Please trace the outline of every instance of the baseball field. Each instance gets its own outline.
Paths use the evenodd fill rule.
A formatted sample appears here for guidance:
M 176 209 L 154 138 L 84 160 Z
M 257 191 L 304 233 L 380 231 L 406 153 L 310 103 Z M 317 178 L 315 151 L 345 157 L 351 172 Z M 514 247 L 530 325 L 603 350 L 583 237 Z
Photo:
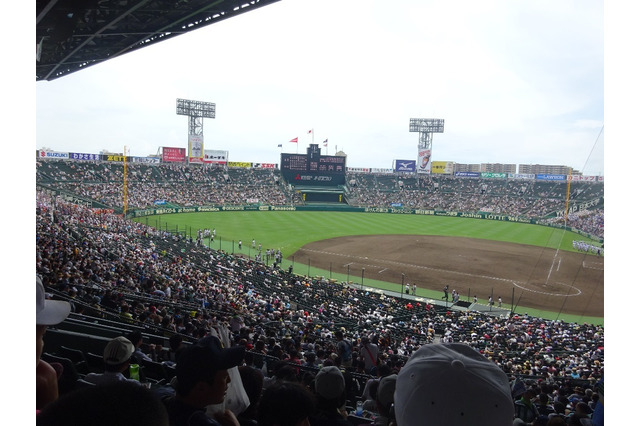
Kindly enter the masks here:
M 282 268 L 293 266 L 295 273 L 352 282 L 365 288 L 378 288 L 401 293 L 403 283 L 417 284 L 417 295 L 426 299 L 441 299 L 445 285 L 461 294 L 460 301 L 471 301 L 475 295 L 480 303 L 487 303 L 491 295 L 496 305 L 501 297 L 503 308 L 540 317 L 575 322 L 603 323 L 604 313 L 604 257 L 575 251 L 572 242 L 576 240 L 589 241 L 584 237 L 571 232 L 544 226 L 487 220 L 429 216 L 348 212 L 296 211 L 186 213 L 144 217 L 137 220 L 148 225 L 195 237 L 199 229 L 215 229 L 216 237 L 204 242 L 208 247 L 254 258 L 261 246 L 263 255 L 266 249 L 281 249 L 284 259 Z

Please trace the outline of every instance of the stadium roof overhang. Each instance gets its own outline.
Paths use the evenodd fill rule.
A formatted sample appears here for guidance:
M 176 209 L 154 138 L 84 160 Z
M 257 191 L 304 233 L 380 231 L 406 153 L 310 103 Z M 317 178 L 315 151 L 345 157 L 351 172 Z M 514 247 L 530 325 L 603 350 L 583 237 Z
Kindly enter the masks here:
M 36 0 L 37 23 L 36 28 L 37 57 L 36 62 L 36 81 L 53 80 L 118 56 L 203 27 L 257 8 L 274 3 L 280 0 L 60 0 Z

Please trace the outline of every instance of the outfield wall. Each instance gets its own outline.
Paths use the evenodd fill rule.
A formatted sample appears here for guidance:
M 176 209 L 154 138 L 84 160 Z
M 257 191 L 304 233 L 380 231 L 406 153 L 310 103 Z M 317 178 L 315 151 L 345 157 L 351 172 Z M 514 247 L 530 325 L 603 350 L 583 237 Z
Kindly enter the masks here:
M 600 243 L 604 242 L 603 238 L 585 232 L 579 229 L 556 224 L 550 224 L 533 219 L 514 216 L 482 212 L 474 213 L 425 209 L 381 208 L 350 207 L 342 205 L 316 205 L 309 206 L 281 206 L 259 205 L 217 206 L 177 207 L 167 207 L 136 210 L 127 213 L 127 217 L 135 218 L 166 214 L 172 214 L 202 212 L 235 211 L 332 211 L 378 213 L 395 214 L 406 214 L 440 216 L 481 219 L 541 225 L 573 232 Z

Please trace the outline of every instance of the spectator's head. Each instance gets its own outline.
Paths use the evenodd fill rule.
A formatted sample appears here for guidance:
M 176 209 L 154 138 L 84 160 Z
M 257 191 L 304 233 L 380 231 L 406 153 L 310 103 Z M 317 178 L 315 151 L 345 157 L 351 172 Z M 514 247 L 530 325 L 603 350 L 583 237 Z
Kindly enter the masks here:
M 242 366 L 238 368 L 244 389 L 249 399 L 250 405 L 243 414 L 245 414 L 253 418 L 256 414 L 257 410 L 257 405 L 260 399 L 262 392 L 264 380 L 264 377 L 261 371 L 255 368 L 248 366 Z
M 394 397 L 395 417 L 398 426 L 455 424 L 481 426 L 485 425 L 498 426 L 509 426 L 513 424 L 514 408 L 507 376 L 499 367 L 468 345 L 456 343 L 450 344 L 428 344 L 423 346 L 412 355 L 398 375 Z
M 71 305 L 67 301 L 53 300 L 47 299 L 43 283 L 39 277 L 36 277 L 36 345 L 37 365 L 39 362 L 43 351 L 44 345 L 43 337 L 48 326 L 58 324 L 66 319 L 70 313 L 71 309 Z
M 103 353 L 103 357 L 105 364 L 105 369 L 108 371 L 122 372 L 128 367 L 131 357 L 135 350 L 134 346 L 127 338 L 120 336 L 111 340 L 106 346 Z
M 135 346 L 133 347 L 139 347 L 143 342 L 143 337 L 142 333 L 138 330 L 135 330 L 131 332 L 126 336 L 129 341 Z
M 380 379 L 376 395 L 376 399 L 378 411 L 380 414 L 386 417 L 390 417 L 390 409 L 394 401 L 394 395 L 396 386 L 397 376 L 396 374 L 392 374 L 387 376 Z
M 345 380 L 343 375 L 337 366 L 325 366 L 316 375 L 314 383 L 314 387 L 318 400 L 319 407 L 334 408 L 341 407 L 345 402 Z
M 175 353 L 181 347 L 182 343 L 183 340 L 181 335 L 177 333 L 170 336 L 169 341 L 169 347 L 171 351 Z
M 561 401 L 555 401 L 553 404 L 553 406 L 555 413 L 564 416 L 566 412 L 566 404 Z
M 593 411 L 588 405 L 587 403 L 581 401 L 576 404 L 575 409 L 575 413 L 578 414 L 583 414 L 587 416 L 591 415 Z
M 114 425 L 133 426 L 169 426 L 168 416 L 164 406 L 156 394 L 144 387 L 128 382 L 121 381 L 104 385 L 82 388 L 66 394 L 54 402 L 44 407 L 37 419 L 37 425 L 56 425 L 79 426 L 83 425 L 108 426 Z
M 553 416 L 548 419 L 546 426 L 566 426 L 567 424 L 563 417 L 557 416 Z
M 47 299 L 43 283 L 39 277 L 36 277 L 36 324 L 45 326 L 58 324 L 66 319 L 70 313 L 71 309 L 71 305 L 66 301 Z
M 223 348 L 219 338 L 212 336 L 207 336 L 196 343 L 181 350 L 177 356 L 176 365 L 176 393 L 178 397 L 197 407 L 204 407 L 208 405 L 223 403 L 230 378 L 228 369 L 242 364 L 244 358 L 245 348 L 238 346 L 230 348 Z
M 296 370 L 293 366 L 289 365 L 285 362 L 280 362 L 274 366 L 274 377 L 279 380 L 295 382 L 299 381 L 298 375 Z
M 277 381 L 265 389 L 259 403 L 258 410 L 258 426 L 309 426 L 309 418 L 313 413 L 315 409 L 313 396 L 305 387 L 298 383 L 283 381 Z

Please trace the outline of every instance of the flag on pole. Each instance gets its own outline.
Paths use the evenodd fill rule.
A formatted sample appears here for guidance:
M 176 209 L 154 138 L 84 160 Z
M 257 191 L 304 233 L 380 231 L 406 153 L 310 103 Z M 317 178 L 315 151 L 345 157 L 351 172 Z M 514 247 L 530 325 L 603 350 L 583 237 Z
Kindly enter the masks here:
M 298 143 L 298 139 L 297 137 L 293 139 L 288 142 L 294 143 Z
M 328 139 L 325 139 L 323 143 L 323 144 L 326 148 L 328 145 Z
M 313 133 L 313 129 L 312 129 L 308 131 L 308 134 L 312 134 Z
M 282 144 L 278 144 L 278 147 L 282 148 L 283 145 Z

